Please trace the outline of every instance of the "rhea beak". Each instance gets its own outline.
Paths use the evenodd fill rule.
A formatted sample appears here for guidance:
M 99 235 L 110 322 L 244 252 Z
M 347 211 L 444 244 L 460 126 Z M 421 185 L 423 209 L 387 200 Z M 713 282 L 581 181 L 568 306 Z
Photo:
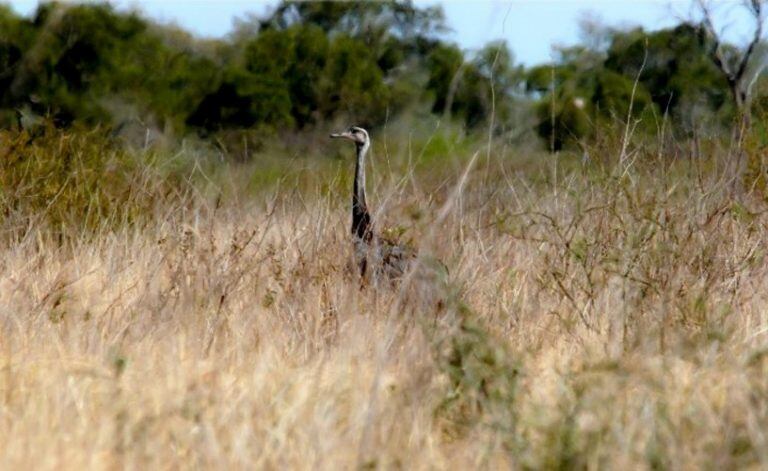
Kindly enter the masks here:
M 354 140 L 351 133 L 349 132 L 343 132 L 341 133 L 334 133 L 330 134 L 331 139 L 332 138 L 343 138 L 351 140 Z

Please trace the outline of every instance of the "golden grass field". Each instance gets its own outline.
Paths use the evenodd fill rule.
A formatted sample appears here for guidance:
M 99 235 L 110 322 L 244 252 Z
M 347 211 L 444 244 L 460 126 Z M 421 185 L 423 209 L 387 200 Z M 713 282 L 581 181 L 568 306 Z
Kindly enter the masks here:
M 734 199 L 713 162 L 688 160 L 591 167 L 565 163 L 579 158 L 562 155 L 520 165 L 514 151 L 481 150 L 473 167 L 465 159 L 443 167 L 444 180 L 387 170 L 377 146 L 371 188 L 380 229 L 388 227 L 417 246 L 425 263 L 399 284 L 371 283 L 363 287 L 349 268 L 347 175 L 343 191 L 305 174 L 303 190 L 285 184 L 254 198 L 230 198 L 218 205 L 207 197 L 188 195 L 183 203 L 158 203 L 150 222 L 61 238 L 42 225 L 2 238 L 0 265 L 0 468 L 7 469 L 483 469 L 725 469 L 768 468 L 768 279 L 765 205 L 750 193 Z M 432 257 L 442 259 L 450 273 L 433 269 Z

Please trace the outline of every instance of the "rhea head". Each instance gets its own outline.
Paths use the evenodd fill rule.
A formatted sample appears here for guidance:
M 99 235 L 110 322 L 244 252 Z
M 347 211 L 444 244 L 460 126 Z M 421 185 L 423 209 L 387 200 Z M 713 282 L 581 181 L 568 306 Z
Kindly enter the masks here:
M 343 132 L 330 134 L 330 138 L 342 138 L 350 140 L 354 142 L 358 146 L 365 146 L 369 144 L 370 140 L 367 131 L 364 129 L 356 126 L 352 126 Z

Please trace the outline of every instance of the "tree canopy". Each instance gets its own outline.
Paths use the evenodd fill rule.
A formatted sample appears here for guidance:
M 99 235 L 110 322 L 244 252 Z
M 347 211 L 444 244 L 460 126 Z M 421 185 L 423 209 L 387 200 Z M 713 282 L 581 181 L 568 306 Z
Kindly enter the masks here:
M 499 133 L 524 126 L 534 130 L 555 149 L 589 138 L 602 123 L 631 120 L 648 123 L 667 114 L 682 133 L 700 129 L 716 130 L 727 125 L 734 112 L 727 83 L 708 56 L 712 41 L 700 25 L 687 23 L 657 31 L 612 29 L 589 23 L 582 44 L 557 49 L 555 62 L 526 69 L 515 63 L 514 55 L 506 41 L 495 41 L 476 51 L 466 51 L 444 38 L 448 27 L 440 7 L 420 8 L 409 1 L 394 0 L 381 2 L 281 2 L 268 15 L 240 20 L 232 34 L 222 39 L 200 39 L 174 26 L 156 24 L 138 12 L 119 10 L 108 4 L 43 3 L 30 18 L 17 15 L 9 7 L 0 5 L 0 127 L 23 126 L 27 116 L 44 116 L 59 126 L 100 123 L 118 128 L 133 121 L 177 136 L 192 133 L 204 135 L 230 130 L 258 129 L 264 131 L 299 130 L 332 121 L 346 121 L 374 127 L 401 113 L 430 113 L 460 123 L 469 130 L 492 124 Z M 766 102 L 758 96 L 755 107 Z M 531 119 L 519 119 L 526 112 Z

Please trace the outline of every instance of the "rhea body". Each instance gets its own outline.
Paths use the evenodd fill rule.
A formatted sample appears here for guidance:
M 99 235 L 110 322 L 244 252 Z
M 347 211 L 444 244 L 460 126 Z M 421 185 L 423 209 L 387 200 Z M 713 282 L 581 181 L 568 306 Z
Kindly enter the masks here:
M 369 265 L 372 265 L 374 273 L 387 275 L 390 279 L 402 276 L 415 256 L 414 251 L 408 247 L 380 237 L 374 231 L 373 221 L 366 200 L 366 157 L 370 148 L 370 138 L 366 130 L 357 126 L 353 126 L 344 132 L 331 134 L 330 137 L 351 140 L 356 145 L 356 158 L 352 197 L 352 219 L 351 232 L 355 248 L 355 256 L 361 276 L 365 277 L 369 270 Z

